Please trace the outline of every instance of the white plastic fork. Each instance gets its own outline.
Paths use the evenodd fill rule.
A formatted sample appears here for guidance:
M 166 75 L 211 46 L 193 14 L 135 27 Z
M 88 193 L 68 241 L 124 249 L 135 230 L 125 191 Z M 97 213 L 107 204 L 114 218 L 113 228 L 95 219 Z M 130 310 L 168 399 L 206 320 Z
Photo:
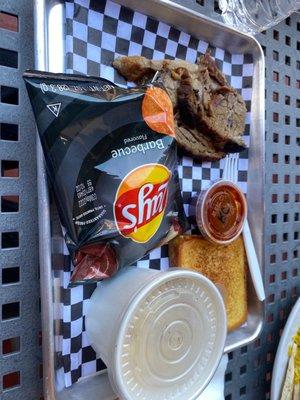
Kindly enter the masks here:
M 260 301 L 265 301 L 265 293 L 261 271 L 259 263 L 253 241 L 249 225 L 246 218 L 243 230 L 243 236 L 247 257 L 249 269 L 257 296 Z M 238 153 L 232 154 L 226 156 L 222 179 L 225 180 L 230 181 L 237 184 L 238 180 L 238 172 L 239 154 Z
M 226 156 L 225 161 L 222 178 L 224 180 L 230 181 L 234 183 L 237 183 L 238 179 L 238 170 L 239 154 L 237 153 L 235 154 L 230 154 Z

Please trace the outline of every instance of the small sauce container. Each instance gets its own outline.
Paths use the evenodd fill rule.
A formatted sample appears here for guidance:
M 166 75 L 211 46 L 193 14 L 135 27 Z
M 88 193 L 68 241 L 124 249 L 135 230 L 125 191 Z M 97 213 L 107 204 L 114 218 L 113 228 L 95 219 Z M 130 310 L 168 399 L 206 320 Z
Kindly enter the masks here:
M 227 244 L 235 240 L 241 234 L 247 215 L 247 203 L 244 195 L 237 185 L 229 181 L 220 180 L 216 182 L 206 190 L 202 191 L 197 199 L 196 210 L 196 221 L 201 233 L 204 237 L 212 242 L 219 244 Z

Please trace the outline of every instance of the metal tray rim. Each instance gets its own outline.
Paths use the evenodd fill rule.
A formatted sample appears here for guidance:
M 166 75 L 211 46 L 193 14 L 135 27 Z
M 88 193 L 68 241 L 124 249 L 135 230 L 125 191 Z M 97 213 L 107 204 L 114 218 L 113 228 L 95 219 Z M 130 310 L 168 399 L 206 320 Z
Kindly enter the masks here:
M 43 343 L 44 384 L 45 399 L 63 399 L 82 398 L 77 395 L 86 396 L 93 380 L 99 396 L 99 388 L 109 384 L 106 376 L 101 375 L 83 380 L 81 384 L 77 385 L 77 391 L 72 387 L 56 394 L 55 383 L 54 350 L 53 317 L 53 301 L 54 297 L 52 284 L 51 265 L 50 209 L 47 185 L 47 179 L 44 166 L 44 160 L 40 144 L 38 139 L 37 150 L 38 174 L 38 192 L 40 252 L 42 307 Z M 243 44 L 243 51 L 252 51 L 256 70 L 256 77 L 253 89 L 259 94 L 255 108 L 252 112 L 256 114 L 255 125 L 251 124 L 251 132 L 255 129 L 259 131 L 261 136 L 258 150 L 256 156 L 256 161 L 261 164 L 260 172 L 263 172 L 259 189 L 261 200 L 258 214 L 259 228 L 254 236 L 254 240 L 257 248 L 261 266 L 263 266 L 264 257 L 263 250 L 264 214 L 264 173 L 265 169 L 264 150 L 264 55 L 260 45 L 256 39 L 233 29 L 223 24 L 169 0 L 152 0 L 144 3 L 138 0 L 114 0 L 117 2 L 128 7 L 157 18 L 162 6 L 166 11 L 188 19 L 196 19 L 205 26 L 239 39 Z M 35 65 L 37 69 L 61 73 L 64 69 L 64 53 L 61 48 L 53 54 L 53 45 L 60 39 L 63 43 L 64 34 L 63 29 L 58 29 L 53 37 L 53 30 L 49 33 L 50 28 L 49 15 L 56 8 L 55 17 L 60 19 L 62 27 L 64 23 L 63 0 L 34 0 L 35 48 Z M 226 346 L 225 352 L 232 351 L 237 348 L 248 344 L 257 338 L 263 326 L 264 309 L 260 303 L 259 310 L 260 314 L 256 329 L 248 339 L 240 342 L 236 345 Z M 230 43 L 230 52 L 241 52 L 239 48 L 234 48 L 235 43 Z M 190 29 L 185 28 L 179 23 L 174 26 L 186 30 L 193 34 Z M 115 395 L 106 393 L 105 399 L 112 399 Z M 252 227 L 257 221 L 257 217 L 255 221 L 249 221 Z M 209 42 L 219 46 L 214 40 Z M 56 18 L 56 29 L 59 25 Z M 52 42 L 52 53 L 49 43 Z M 160 20 L 164 20 L 160 13 Z M 202 32 L 199 36 L 204 36 Z

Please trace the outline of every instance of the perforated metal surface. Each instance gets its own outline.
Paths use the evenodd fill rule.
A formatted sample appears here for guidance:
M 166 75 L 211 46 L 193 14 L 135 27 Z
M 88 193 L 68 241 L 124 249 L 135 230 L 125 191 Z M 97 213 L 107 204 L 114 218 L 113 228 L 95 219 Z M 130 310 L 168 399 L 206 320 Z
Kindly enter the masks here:
M 24 70 L 33 66 L 33 35 L 32 2 L 24 0 L 0 0 L 0 157 L 1 163 L 0 186 L 0 264 L 1 275 L 0 286 L 1 319 L 0 317 L 0 398 L 4 400 L 39 399 L 42 392 L 40 374 L 41 356 L 39 339 L 40 325 L 38 267 L 37 214 L 36 185 L 35 128 L 29 103 L 21 77 Z
M 225 400 L 246 399 L 269 399 L 273 363 L 281 333 L 291 309 L 299 295 L 300 283 L 300 169 L 300 34 L 300 14 L 295 14 L 276 27 L 257 37 L 263 47 L 266 58 L 266 191 L 265 206 L 266 210 L 265 221 L 265 286 L 267 295 L 266 308 L 266 318 L 262 335 L 251 345 L 243 348 L 231 354 L 225 379 Z M 184 3 L 214 18 L 220 18 L 217 2 L 209 0 L 199 0 L 198 5 L 188 0 Z

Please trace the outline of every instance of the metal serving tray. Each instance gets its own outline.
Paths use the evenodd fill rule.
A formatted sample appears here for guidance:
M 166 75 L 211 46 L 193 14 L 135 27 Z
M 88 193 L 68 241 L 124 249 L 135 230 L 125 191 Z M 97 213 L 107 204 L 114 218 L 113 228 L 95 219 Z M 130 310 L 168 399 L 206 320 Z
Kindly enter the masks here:
M 263 268 L 264 196 L 264 180 L 265 174 L 264 143 L 264 58 L 262 50 L 258 42 L 252 37 L 241 33 L 211 19 L 168 0 L 117 0 L 118 3 L 176 27 L 215 46 L 222 48 L 233 54 L 247 53 L 252 55 L 254 65 L 252 95 L 252 117 L 250 133 L 251 143 L 249 151 L 248 190 L 247 196 L 249 211 L 249 221 L 260 264 Z M 85 398 L 107 400 L 115 398 L 108 381 L 107 374 L 103 373 L 82 380 L 68 389 L 58 390 L 56 382 L 55 360 L 54 319 L 54 302 L 59 300 L 59 285 L 55 285 L 51 265 L 50 208 L 43 154 L 38 140 L 37 151 L 38 171 L 40 257 L 42 306 L 44 385 L 44 393 L 47 400 L 81 399 Z M 65 68 L 64 33 L 64 27 L 65 19 L 63 2 L 55 0 L 35 0 L 35 57 L 36 69 L 54 72 L 63 72 Z M 251 281 L 249 278 L 249 298 L 248 302 L 249 310 L 247 324 L 228 335 L 225 351 L 228 352 L 248 344 L 258 336 L 262 328 L 264 315 L 263 305 L 257 298 Z

